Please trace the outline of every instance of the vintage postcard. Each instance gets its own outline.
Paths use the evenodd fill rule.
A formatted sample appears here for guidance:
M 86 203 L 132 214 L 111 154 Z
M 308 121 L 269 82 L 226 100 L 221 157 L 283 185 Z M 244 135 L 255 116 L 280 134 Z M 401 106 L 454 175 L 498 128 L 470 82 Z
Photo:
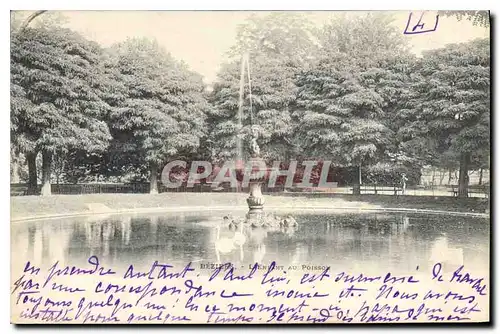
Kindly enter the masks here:
M 39 11 L 11 11 L 10 61 L 11 197 L 11 322 L 17 324 L 199 324 L 484 323 L 490 321 L 490 11 L 257 11 Z

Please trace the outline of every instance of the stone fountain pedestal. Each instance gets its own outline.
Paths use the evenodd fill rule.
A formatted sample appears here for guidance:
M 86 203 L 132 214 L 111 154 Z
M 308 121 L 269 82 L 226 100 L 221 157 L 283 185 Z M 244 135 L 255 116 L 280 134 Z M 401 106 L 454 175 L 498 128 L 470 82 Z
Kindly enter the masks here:
M 267 167 L 264 160 L 258 156 L 254 155 L 249 162 L 251 162 L 250 166 L 264 166 L 264 173 L 254 173 L 250 171 L 244 171 L 250 173 L 248 182 L 249 186 L 249 196 L 246 201 L 249 209 L 244 219 L 239 219 L 233 220 L 231 224 L 244 224 L 252 227 L 253 228 L 285 228 L 285 232 L 290 228 L 295 228 L 297 224 L 296 220 L 290 215 L 283 217 L 278 216 L 264 211 L 265 198 L 262 193 L 262 187 L 269 179 L 269 174 L 274 170 Z
M 261 158 L 260 152 L 260 148 L 257 142 L 258 136 L 258 127 L 252 126 L 251 132 L 252 136 L 250 146 L 250 151 L 251 157 L 249 166 L 259 166 L 260 169 L 258 173 L 253 173 L 253 170 L 244 172 L 249 173 L 249 196 L 247 199 L 249 210 L 243 223 L 255 227 L 291 227 L 296 226 L 297 223 L 294 218 L 289 215 L 287 217 L 283 218 L 273 215 L 267 215 L 264 211 L 264 206 L 265 200 L 262 191 L 262 185 L 268 181 L 269 173 L 273 171 L 267 167 L 264 159 Z
M 246 222 L 254 226 L 262 226 L 264 223 L 264 212 L 263 208 L 264 206 L 265 200 L 262 193 L 262 185 L 266 180 L 266 176 L 251 176 L 249 180 L 249 197 L 247 198 L 247 202 L 249 209 L 246 218 Z M 253 157 L 251 161 L 252 162 L 251 166 L 261 165 L 261 164 L 265 165 L 264 160 L 259 157 Z M 267 169 L 264 173 L 267 174 Z

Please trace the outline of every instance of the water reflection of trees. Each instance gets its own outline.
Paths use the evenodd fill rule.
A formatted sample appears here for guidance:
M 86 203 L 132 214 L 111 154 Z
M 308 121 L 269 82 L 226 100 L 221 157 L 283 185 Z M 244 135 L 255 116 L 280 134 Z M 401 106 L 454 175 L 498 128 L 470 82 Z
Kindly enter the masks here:
M 295 264 L 311 264 L 335 266 L 347 270 L 353 266 L 364 267 L 380 266 L 412 270 L 418 265 L 423 268 L 429 265 L 433 247 L 445 237 L 449 248 L 463 248 L 464 263 L 487 261 L 489 249 L 489 223 L 472 218 L 393 214 L 373 214 L 365 215 L 354 214 L 350 215 L 305 215 L 295 217 L 300 225 L 296 228 L 255 228 L 245 227 L 246 242 L 242 246 L 242 254 L 237 246 L 232 252 L 223 256 L 220 261 L 244 265 L 258 262 L 265 264 L 275 261 L 282 265 Z M 214 226 L 197 224 L 201 219 L 196 217 L 152 215 L 148 216 L 98 217 L 70 222 L 45 222 L 41 224 L 29 224 L 13 227 L 12 238 L 13 249 L 22 257 L 44 265 L 56 260 L 78 264 L 86 260 L 91 255 L 97 255 L 105 262 L 115 265 L 141 264 L 147 266 L 156 260 L 183 266 L 187 261 L 216 263 L 215 243 L 216 237 Z M 235 232 L 224 226 L 220 233 L 227 238 L 233 237 Z
M 283 264 L 292 263 L 303 261 L 307 264 L 332 265 L 352 267 L 353 263 L 366 268 L 375 265 L 396 268 L 402 270 L 414 270 L 418 265 L 421 269 L 428 268 L 432 242 L 441 235 L 440 231 L 442 226 L 451 223 L 442 221 L 436 217 L 427 217 L 426 224 L 434 224 L 433 228 L 423 228 L 424 233 L 420 233 L 420 221 L 416 222 L 417 226 L 414 225 L 414 217 L 406 214 L 393 214 L 387 215 L 378 214 L 374 215 L 304 216 L 298 218 L 300 226 L 294 238 L 277 237 L 269 241 L 268 251 L 277 255 Z M 465 232 L 470 229 L 470 224 L 450 224 L 455 227 L 454 235 L 466 236 Z M 484 241 L 484 235 L 479 234 L 476 238 Z M 463 240 L 459 243 L 463 246 L 468 240 Z
M 70 245 L 72 230 L 63 222 L 55 221 L 47 224 L 29 223 L 24 226 L 16 226 L 11 234 L 12 255 L 17 263 L 24 259 L 40 266 L 49 266 L 58 261 L 62 264 L 69 262 L 68 255 L 68 250 Z
M 368 216 L 350 215 L 345 216 L 308 216 L 298 217 L 301 221 L 298 228 L 291 229 L 275 228 L 244 228 L 249 241 L 244 245 L 245 263 L 252 263 L 258 259 L 264 264 L 269 264 L 272 260 L 284 265 L 293 264 L 315 264 L 348 263 L 354 261 L 370 261 L 386 257 L 391 251 L 392 238 L 396 236 L 403 238 L 409 226 L 409 218 L 405 216 L 389 216 L 374 215 Z M 242 259 L 231 253 L 224 256 L 224 262 L 240 263 Z M 227 228 L 222 237 L 230 239 L 232 231 Z
M 110 218 L 104 221 L 89 222 L 85 223 L 85 235 L 76 235 L 74 239 L 84 239 L 87 247 L 88 254 L 96 255 L 110 262 L 125 265 L 132 263 L 138 263 L 148 265 L 155 261 L 183 264 L 187 261 L 194 261 L 203 259 L 211 236 L 202 228 L 197 227 L 192 221 L 187 220 L 182 215 L 173 217 L 156 215 L 145 217 L 130 217 L 130 216 Z
M 443 263 L 448 263 L 448 267 L 455 267 L 457 264 L 462 263 L 469 267 L 484 267 L 488 264 L 489 250 L 489 233 L 490 225 L 487 219 L 477 217 L 443 216 L 429 216 L 421 215 L 412 217 L 411 235 L 413 239 L 421 245 L 428 255 L 428 265 L 429 267 L 441 257 Z M 440 256 L 438 249 L 443 249 Z

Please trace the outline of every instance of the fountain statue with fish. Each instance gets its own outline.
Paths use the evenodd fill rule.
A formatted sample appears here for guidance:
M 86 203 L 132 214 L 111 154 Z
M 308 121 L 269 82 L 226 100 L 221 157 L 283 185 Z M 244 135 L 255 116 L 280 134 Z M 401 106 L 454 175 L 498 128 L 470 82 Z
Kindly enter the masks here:
M 236 218 L 230 215 L 224 216 L 224 221 L 229 224 L 229 228 L 235 228 L 240 224 L 244 224 L 255 228 L 264 227 L 282 227 L 286 228 L 291 227 L 296 227 L 298 224 L 294 217 L 290 215 L 283 217 L 278 216 L 271 213 L 264 213 L 264 207 L 265 199 L 262 193 L 262 185 L 268 181 L 268 177 L 272 169 L 266 167 L 266 169 L 260 173 L 252 173 L 252 170 L 247 171 L 249 174 L 249 196 L 246 200 L 249 208 L 249 210 L 245 218 Z M 250 160 L 248 166 L 266 166 L 264 159 L 260 156 L 260 148 L 257 142 L 258 136 L 258 128 L 252 125 L 252 136 L 250 144 Z
M 245 218 L 235 218 L 229 215 L 224 217 L 225 222 L 228 222 L 230 228 L 235 227 L 241 223 L 255 228 L 264 227 L 283 227 L 285 228 L 297 226 L 297 222 L 290 214 L 283 218 L 263 211 L 265 200 L 262 191 L 262 187 L 263 183 L 268 181 L 268 177 L 272 169 L 266 167 L 265 170 L 255 174 L 251 170 L 247 171 L 249 174 L 249 196 L 247 199 L 249 210 Z M 250 159 L 247 166 L 266 166 L 265 160 L 261 156 L 260 148 L 258 144 L 259 132 L 259 127 L 253 124 L 253 114 L 251 88 L 250 71 L 247 53 L 242 58 L 240 85 L 240 91 L 238 115 L 238 123 L 239 129 L 242 129 L 243 100 L 244 92 L 244 78 L 245 64 L 247 69 L 249 93 L 251 133 L 251 137 L 249 147 Z M 241 144 L 241 140 L 238 135 L 237 140 L 238 159 L 242 159 Z

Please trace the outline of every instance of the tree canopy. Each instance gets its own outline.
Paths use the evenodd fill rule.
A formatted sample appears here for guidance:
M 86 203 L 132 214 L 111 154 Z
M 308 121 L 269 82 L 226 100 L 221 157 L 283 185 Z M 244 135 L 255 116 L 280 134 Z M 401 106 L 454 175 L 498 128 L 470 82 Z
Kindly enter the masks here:
M 489 147 L 490 141 L 490 46 L 488 40 L 483 39 L 460 44 L 452 44 L 440 49 L 428 51 L 419 63 L 418 71 L 412 77 L 413 82 L 412 89 L 415 95 L 412 100 L 412 108 L 402 111 L 408 115 L 406 129 L 410 132 L 419 127 L 424 130 L 417 133 L 409 133 L 409 137 L 428 135 L 438 140 L 442 152 L 448 149 L 458 152 L 471 152 Z
M 347 183 L 361 183 L 363 170 L 369 182 L 396 182 L 403 171 L 416 183 L 423 166 L 429 165 L 450 170 L 459 167 L 460 196 L 466 195 L 468 170 L 489 168 L 490 142 L 490 39 L 479 39 L 427 51 L 418 57 L 410 52 L 407 37 L 392 24 L 393 16 L 382 13 L 347 13 L 336 15 L 318 30 L 304 14 L 276 12 L 265 15 L 253 15 L 237 28 L 236 42 L 228 51 L 228 61 L 221 66 L 211 90 L 207 90 L 201 76 L 161 47 L 155 40 L 132 38 L 104 48 L 73 31 L 59 27 L 65 18 L 57 13 L 48 12 L 38 16 L 24 29 L 19 29 L 29 13 L 13 12 L 11 28 L 11 149 L 16 165 L 23 162 L 18 156 L 25 156 L 28 167 L 28 179 L 31 189 L 37 185 L 37 168 L 42 168 L 43 194 L 50 194 L 51 174 L 70 182 L 87 181 L 96 175 L 109 180 L 150 181 L 151 192 L 157 192 L 157 179 L 161 167 L 170 160 L 193 160 L 197 159 L 228 160 L 240 156 L 238 144 L 248 145 L 252 126 L 258 128 L 261 151 L 266 162 L 313 159 L 334 161 L 335 167 L 348 171 Z M 441 15 L 467 19 L 478 25 L 489 27 L 489 12 L 443 11 Z
M 464 18 L 469 21 L 475 26 L 490 27 L 490 15 L 489 11 L 465 11 L 439 11 L 440 14 L 446 17 L 454 17 L 461 22 Z
M 201 76 L 188 70 L 186 65 L 175 60 L 154 41 L 143 39 L 130 39 L 124 42 L 114 45 L 109 51 L 116 73 L 115 79 L 122 84 L 122 98 L 115 103 L 114 108 L 109 117 L 109 123 L 113 134 L 121 148 L 120 154 L 133 155 L 135 163 L 153 167 L 152 173 L 156 173 L 159 165 L 165 163 L 167 159 L 176 157 L 196 151 L 200 144 L 200 139 L 205 133 L 205 113 L 210 109 L 204 97 L 204 86 Z
M 330 157 L 338 164 L 349 166 L 371 165 L 388 157 L 388 153 L 394 150 L 394 134 L 396 130 L 393 121 L 399 105 L 400 97 L 406 89 L 407 77 L 412 61 L 404 42 L 394 26 L 390 25 L 391 16 L 370 13 L 365 15 L 351 17 L 347 14 L 330 22 L 317 34 L 322 47 L 320 55 L 309 69 L 303 70 L 299 76 L 297 100 L 293 115 L 298 122 L 298 133 L 305 150 L 316 156 Z
M 101 49 L 97 43 L 90 42 L 71 30 L 56 28 L 44 28 L 32 29 L 28 28 L 21 33 L 12 35 L 11 50 L 11 135 L 15 144 L 21 152 L 32 153 L 42 152 L 45 156 L 46 164 L 49 169 L 51 157 L 55 152 L 66 152 L 70 150 L 84 148 L 88 151 L 101 151 L 105 149 L 111 137 L 104 119 L 109 111 L 109 106 L 103 99 L 106 93 L 106 85 L 99 62 Z
M 402 110 L 406 121 L 401 132 L 406 134 L 405 138 L 409 141 L 414 141 L 426 138 L 433 143 L 433 149 L 438 155 L 433 163 L 435 165 L 442 161 L 439 155 L 460 156 L 461 162 L 461 189 L 466 192 L 466 174 L 471 165 L 471 155 L 475 156 L 476 166 L 483 166 L 487 164 L 485 160 L 489 160 L 490 130 L 490 44 L 488 39 L 478 39 L 467 43 L 455 44 L 426 52 L 420 62 L 417 70 L 412 76 L 412 95 L 407 108 Z

